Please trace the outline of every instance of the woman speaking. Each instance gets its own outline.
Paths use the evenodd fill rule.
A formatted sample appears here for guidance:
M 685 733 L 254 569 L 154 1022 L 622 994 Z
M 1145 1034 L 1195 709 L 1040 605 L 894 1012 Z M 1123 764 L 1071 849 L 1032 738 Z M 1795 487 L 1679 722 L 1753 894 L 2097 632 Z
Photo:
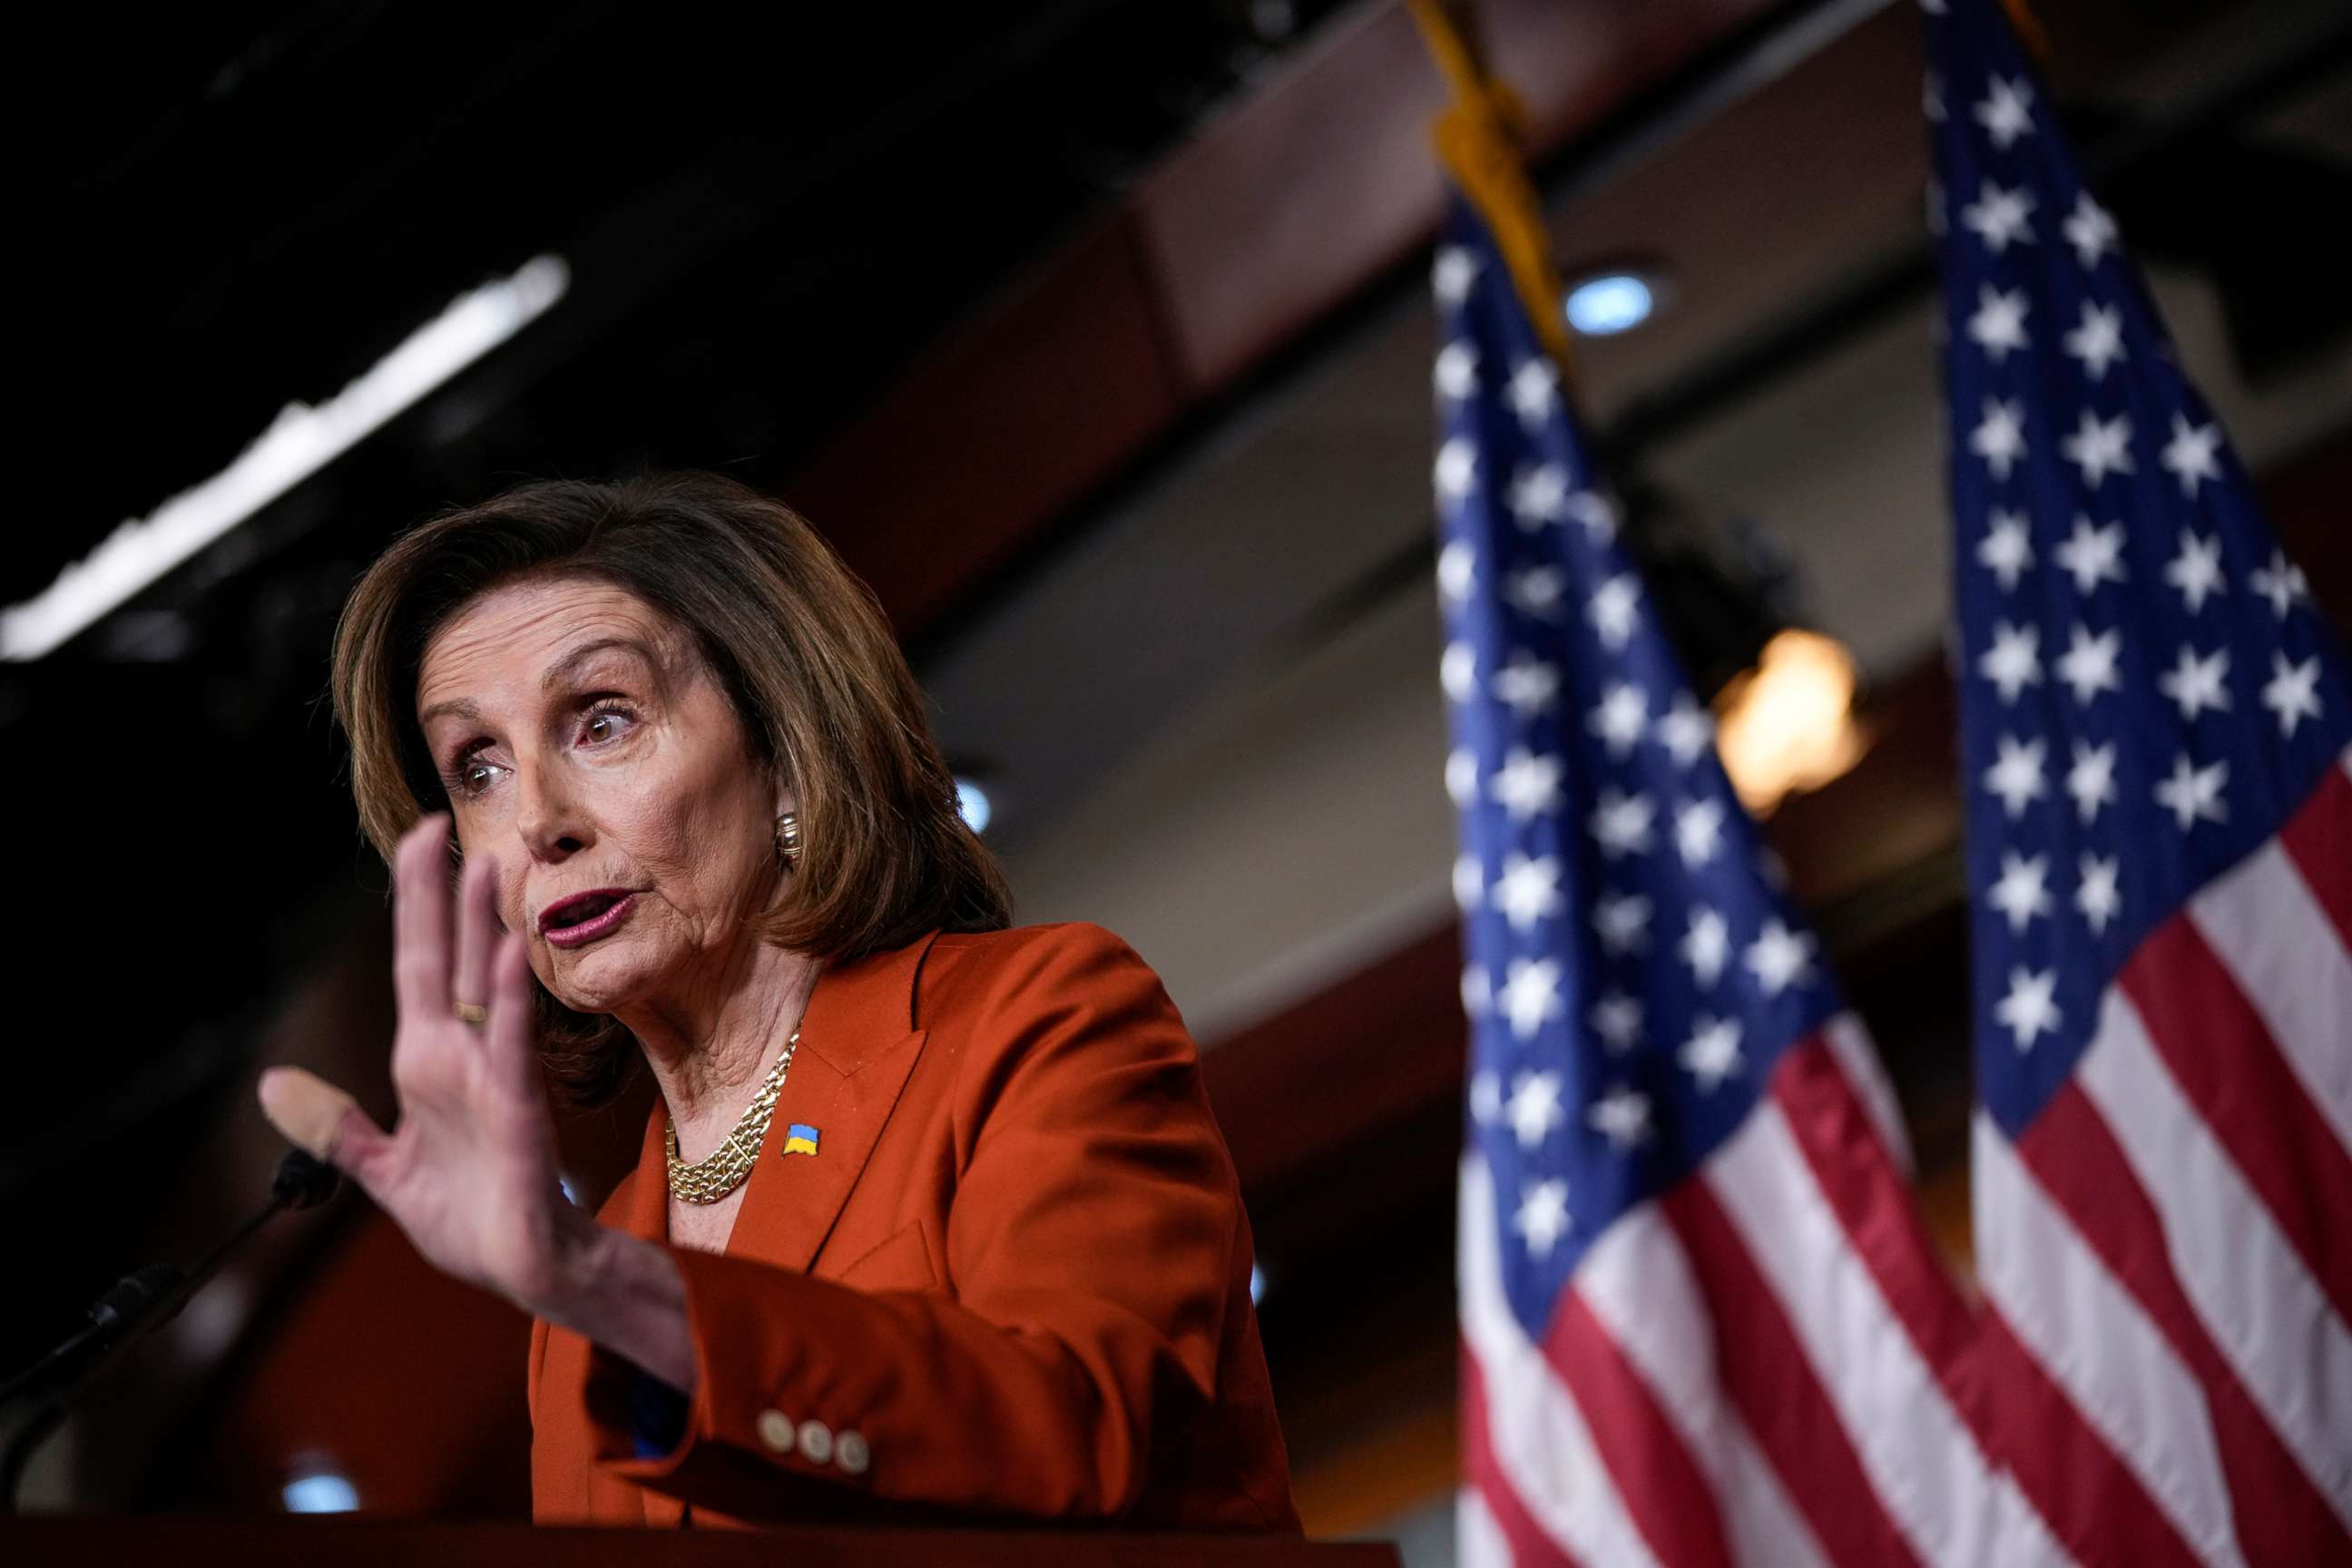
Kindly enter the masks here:
M 535 1318 L 529 1363 L 534 1515 L 542 1521 L 719 1525 L 823 1518 L 1097 1520 L 1171 1530 L 1297 1530 L 1249 1291 L 1253 1247 L 1233 1167 L 1204 1097 L 1193 1042 L 1152 971 L 1115 935 L 1085 922 L 1012 929 L 1003 874 L 961 818 L 917 686 L 874 599 L 793 512 L 719 476 L 674 474 L 611 484 L 540 482 L 430 521 L 398 542 L 357 584 L 338 628 L 332 683 L 362 826 L 395 869 L 398 1121 L 385 1131 L 341 1092 L 294 1068 L 265 1074 L 261 1100 L 279 1127 L 356 1180 L 436 1268 L 515 1301 Z M 579 1106 L 609 1103 L 643 1064 L 659 1090 L 636 1165 L 593 1220 L 561 1192 L 545 1084 Z

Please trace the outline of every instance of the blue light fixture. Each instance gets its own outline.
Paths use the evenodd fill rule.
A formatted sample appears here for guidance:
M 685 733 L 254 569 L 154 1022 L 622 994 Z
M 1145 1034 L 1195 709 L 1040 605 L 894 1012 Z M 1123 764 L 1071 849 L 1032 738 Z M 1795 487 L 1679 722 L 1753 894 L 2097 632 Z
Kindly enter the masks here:
M 956 781 L 959 809 L 968 825 L 975 834 L 984 833 L 991 817 L 992 810 L 988 795 L 981 786 L 971 779 L 959 777 Z
M 328 1469 L 313 1468 L 297 1474 L 284 1484 L 281 1496 L 287 1511 L 296 1513 L 332 1513 L 355 1511 L 359 1504 L 355 1487 L 346 1477 Z
M 1651 282 L 1638 272 L 1613 270 L 1595 274 L 1577 282 L 1568 292 L 1562 308 L 1570 327 L 1587 337 L 1619 334 L 1643 323 L 1654 313 L 1657 300 Z

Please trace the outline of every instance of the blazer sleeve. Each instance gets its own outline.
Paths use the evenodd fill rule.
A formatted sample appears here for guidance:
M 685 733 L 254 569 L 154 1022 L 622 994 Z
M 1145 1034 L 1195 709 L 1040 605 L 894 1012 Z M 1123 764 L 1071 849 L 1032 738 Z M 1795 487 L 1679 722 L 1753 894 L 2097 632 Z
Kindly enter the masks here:
M 961 1167 L 943 1238 L 953 1295 L 858 1289 L 760 1263 L 673 1247 L 684 1277 L 697 1378 L 682 1438 L 667 1455 L 635 1458 L 626 1394 L 637 1369 L 608 1351 L 593 1352 L 588 1394 L 599 1461 L 615 1474 L 701 1506 L 753 1517 L 793 1510 L 798 1486 L 856 1489 L 896 1503 L 1031 1517 L 1116 1519 L 1144 1492 L 1156 1436 L 1181 1430 L 1213 1397 L 1232 1312 L 1248 1310 L 1236 1251 L 1247 1245 L 1237 1180 L 1205 1099 L 1194 1045 L 1155 974 L 1124 942 L 1099 927 L 1076 923 L 1019 952 L 990 984 L 959 1070 L 956 1120 Z M 819 1421 L 830 1440 L 779 1454 L 760 1425 L 771 1440 L 785 1422 Z

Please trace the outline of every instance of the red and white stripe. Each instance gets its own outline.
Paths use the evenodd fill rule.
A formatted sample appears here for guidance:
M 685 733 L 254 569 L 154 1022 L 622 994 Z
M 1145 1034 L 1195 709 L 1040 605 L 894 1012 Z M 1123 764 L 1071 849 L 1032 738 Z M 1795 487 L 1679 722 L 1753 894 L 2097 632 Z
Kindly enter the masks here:
M 1474 1152 L 1464 1163 L 1461 1216 L 1466 1484 L 1459 1545 L 1465 1561 L 1604 1564 L 1933 1565 L 1937 1568 L 2071 1563 L 2024 1491 L 1990 1458 L 1978 1435 L 1965 1377 L 1972 1321 L 1920 1228 L 1895 1149 L 1891 1103 L 1861 1035 L 1843 1019 L 1794 1047 L 1774 1068 L 1770 1092 L 1699 1173 L 1658 1202 L 1624 1216 L 1590 1249 L 1540 1340 L 1528 1335 L 1503 1298 L 1496 1199 L 1486 1165 Z
M 2053 1492 L 2046 1511 L 2063 1539 L 2098 1542 L 2108 1561 L 2237 1563 L 2352 1562 L 2352 757 L 2323 782 L 2278 837 L 2207 888 L 2142 944 L 2104 998 L 2094 1040 L 2070 1079 L 2015 1143 L 1981 1118 L 1975 1141 L 1976 1230 L 1988 1317 L 1980 1355 L 1993 1398 L 2006 1401 L 2012 1434 L 2000 1450 L 2021 1477 L 2032 1478 L 2031 1415 L 2079 1419 L 2111 1459 Z M 2049 1397 L 2028 1401 L 2000 1369 L 2047 1377 Z

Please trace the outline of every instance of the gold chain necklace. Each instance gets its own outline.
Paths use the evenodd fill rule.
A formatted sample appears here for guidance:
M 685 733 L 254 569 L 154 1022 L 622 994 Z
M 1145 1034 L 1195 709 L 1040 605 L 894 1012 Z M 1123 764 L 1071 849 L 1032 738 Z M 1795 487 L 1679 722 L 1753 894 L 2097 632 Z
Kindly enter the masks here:
M 674 1121 L 667 1124 L 667 1187 L 671 1194 L 689 1204 L 709 1205 L 723 1199 L 743 1182 L 756 1163 L 801 1035 L 796 1026 L 779 1059 L 767 1075 L 759 1092 L 728 1136 L 710 1155 L 689 1165 L 681 1160 Z

